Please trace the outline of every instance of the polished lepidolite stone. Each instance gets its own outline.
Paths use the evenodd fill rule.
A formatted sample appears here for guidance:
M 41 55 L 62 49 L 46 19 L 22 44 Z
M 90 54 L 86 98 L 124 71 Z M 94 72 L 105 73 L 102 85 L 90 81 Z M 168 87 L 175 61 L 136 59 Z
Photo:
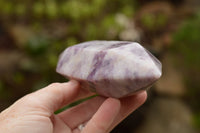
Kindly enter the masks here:
M 127 96 L 148 88 L 161 76 L 161 69 L 162 65 L 152 54 L 139 44 L 134 42 L 122 41 L 92 41 L 88 42 L 82 43 L 72 46 L 66 49 L 60 56 L 59 61 L 57 67 L 57 72 L 63 75 L 69 79 L 73 79 L 77 80 L 81 83 L 81 87 L 95 92 L 98 94 L 109 97 L 119 98 Z

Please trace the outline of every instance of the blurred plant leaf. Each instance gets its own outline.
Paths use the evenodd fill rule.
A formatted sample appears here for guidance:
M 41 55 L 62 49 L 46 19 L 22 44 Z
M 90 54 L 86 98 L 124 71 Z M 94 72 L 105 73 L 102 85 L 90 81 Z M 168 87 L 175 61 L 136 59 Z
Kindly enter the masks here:
M 149 30 L 154 31 L 164 27 L 167 24 L 168 20 L 167 16 L 164 14 L 158 14 L 154 15 L 156 14 L 152 14 L 148 13 L 150 14 L 144 14 L 141 19 L 141 21 L 144 27 L 148 29 Z
M 16 15 L 20 16 L 24 16 L 26 12 L 26 5 L 22 3 L 17 3 L 19 4 L 15 5 L 15 11 Z
M 25 79 L 24 75 L 22 73 L 18 72 L 17 71 L 14 75 L 13 73 L 13 79 L 16 84 L 18 84 L 18 85 L 23 83 Z
M 67 109 L 68 109 L 82 103 L 83 102 L 84 102 L 97 96 L 98 95 L 94 95 L 83 99 L 81 99 L 70 104 L 56 111 L 55 110 L 55 114 L 58 114 L 66 110 Z
M 37 1 L 36 3 L 35 1 L 32 7 L 33 13 L 36 17 L 42 17 L 40 16 L 44 15 L 45 7 L 44 3 L 41 1 Z
M 56 1 L 54 0 L 48 0 L 44 1 L 46 2 L 46 14 L 47 14 L 49 18 L 53 18 L 57 17 L 57 11 L 58 7 L 57 9 Z
M 28 51 L 28 54 L 29 52 L 32 56 L 33 55 L 37 56 L 45 53 L 49 45 L 49 43 L 48 39 L 44 38 L 46 37 L 38 36 L 37 36 L 30 38 L 30 39 L 27 43 L 26 47 Z
M 193 116 L 193 121 L 195 126 L 200 130 L 200 113 L 196 114 Z
M 175 51 L 181 55 L 184 62 L 183 62 L 186 66 L 191 67 L 192 67 L 197 70 L 200 68 L 200 51 L 199 53 L 200 45 L 200 36 L 199 38 L 200 32 L 200 15 L 197 14 L 192 18 L 183 23 L 180 29 L 173 35 L 174 51 Z
M 6 1 L 8 2 L 2 2 L 2 6 L 3 4 L 2 8 L 2 12 L 7 15 L 12 15 L 13 13 L 13 6 L 12 2 Z

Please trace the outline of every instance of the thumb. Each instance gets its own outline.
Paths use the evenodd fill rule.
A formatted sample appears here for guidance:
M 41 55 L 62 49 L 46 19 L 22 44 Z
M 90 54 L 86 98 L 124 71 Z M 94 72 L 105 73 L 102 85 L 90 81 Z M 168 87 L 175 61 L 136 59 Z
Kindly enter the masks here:
M 25 103 L 28 103 L 27 107 L 28 106 L 32 108 L 35 108 L 40 109 L 51 114 L 52 114 L 57 110 L 65 105 L 69 104 L 78 94 L 79 90 L 79 84 L 77 81 L 73 80 L 70 81 L 66 83 L 53 83 L 46 87 L 33 93 L 28 95 L 23 98 Z

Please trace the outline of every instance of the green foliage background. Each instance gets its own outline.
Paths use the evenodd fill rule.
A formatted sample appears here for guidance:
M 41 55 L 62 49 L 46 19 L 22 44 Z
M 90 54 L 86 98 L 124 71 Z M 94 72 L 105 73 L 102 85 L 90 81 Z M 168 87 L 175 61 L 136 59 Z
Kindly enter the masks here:
M 132 21 L 140 19 L 136 24 L 142 29 L 143 35 L 141 38 L 141 43 L 148 43 L 150 48 L 155 47 L 152 40 L 158 38 L 169 29 L 169 24 L 178 21 L 176 17 L 171 17 L 170 15 L 159 12 L 155 14 L 148 12 L 142 15 L 138 13 L 141 9 L 143 3 L 135 0 L 0 0 L 0 38 L 8 38 L 2 47 L 0 43 L 0 53 L 7 53 L 8 55 L 14 52 L 20 53 L 20 60 L 14 64 L 11 63 L 12 69 L 9 69 L 7 73 L 0 69 L 0 102 L 4 103 L 0 109 L 2 110 L 24 95 L 41 88 L 53 82 L 63 82 L 68 81 L 63 77 L 58 75 L 55 71 L 59 55 L 65 48 L 81 42 L 93 40 L 120 40 L 119 34 L 128 27 L 118 22 L 117 18 L 119 15 L 123 15 Z M 181 69 L 184 74 L 185 81 L 189 89 L 187 91 L 187 95 L 184 97 L 194 111 L 194 121 L 198 128 L 200 125 L 200 106 L 199 102 L 200 88 L 199 80 L 200 74 L 200 11 L 196 10 L 189 15 L 184 16 L 176 25 L 173 32 L 169 35 L 171 40 L 170 45 L 166 47 L 162 40 L 161 50 L 154 52 L 162 57 L 163 53 L 168 52 L 173 55 L 176 66 Z

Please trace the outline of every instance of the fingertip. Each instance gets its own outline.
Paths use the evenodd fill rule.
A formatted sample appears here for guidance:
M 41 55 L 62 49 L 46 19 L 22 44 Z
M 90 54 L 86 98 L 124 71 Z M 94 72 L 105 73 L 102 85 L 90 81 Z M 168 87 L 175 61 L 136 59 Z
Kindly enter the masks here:
M 79 88 L 79 82 L 75 80 L 70 80 L 70 81 L 62 83 L 60 83 L 61 85 L 60 89 L 64 90 L 62 89 L 64 89 L 68 91 L 69 93 L 70 89 L 73 93 L 78 93 L 79 91 L 80 86 Z
M 79 92 L 79 85 L 78 81 L 72 80 L 72 81 L 61 83 L 52 83 L 46 87 L 35 92 L 33 96 L 32 94 L 32 97 L 37 97 L 37 101 L 38 99 L 40 102 L 40 106 L 45 106 L 48 110 L 51 114 L 52 113 L 58 109 L 63 107 L 64 106 L 68 104 L 74 99 L 75 99 Z
M 108 98 L 107 101 L 110 105 L 112 105 L 117 108 L 120 108 L 121 104 L 120 100 L 115 98 Z
M 135 110 L 145 102 L 147 98 L 147 92 L 145 91 L 140 91 L 142 92 L 138 92 L 137 94 L 123 98 L 121 100 L 121 104 L 122 108 L 123 108 L 121 112 L 122 112 L 122 115 L 125 111 L 127 115 L 128 114 L 134 111 Z M 124 116 L 126 116 L 125 114 Z
M 147 98 L 147 93 L 144 89 L 143 91 L 140 91 L 130 96 L 122 98 L 121 101 L 122 102 L 128 103 L 126 102 L 130 101 L 129 102 L 133 101 L 137 101 L 138 104 L 141 104 L 145 102 Z
M 138 93 L 136 97 L 137 98 L 139 103 L 142 104 L 147 100 L 147 91 L 143 91 L 139 93 Z
M 68 82 L 67 83 L 74 87 L 78 87 L 79 86 L 79 82 L 76 80 L 71 80 Z

